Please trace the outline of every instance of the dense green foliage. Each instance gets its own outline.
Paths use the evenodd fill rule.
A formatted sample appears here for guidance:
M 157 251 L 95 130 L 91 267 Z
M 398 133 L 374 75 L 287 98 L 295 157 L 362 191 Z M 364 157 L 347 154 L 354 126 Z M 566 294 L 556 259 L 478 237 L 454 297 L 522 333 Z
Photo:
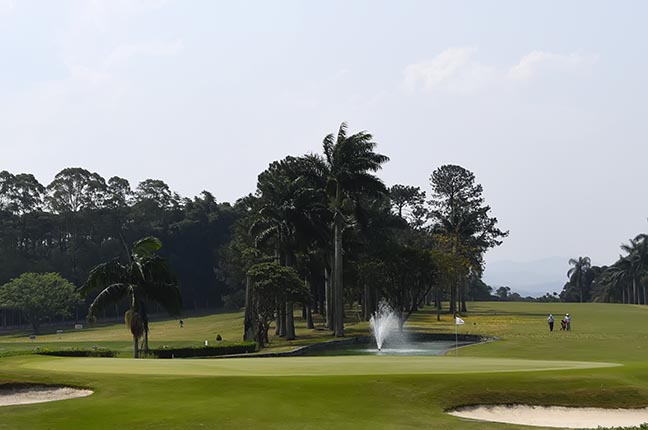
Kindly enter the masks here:
M 82 285 L 92 267 L 119 256 L 121 262 L 128 261 L 128 251 L 125 245 L 147 236 L 156 236 L 166 244 L 160 255 L 166 258 L 182 285 L 183 301 L 188 308 L 194 309 L 219 306 L 231 287 L 223 273 L 221 253 L 231 237 L 230 228 L 238 216 L 238 209 L 227 203 L 217 203 L 213 195 L 206 191 L 193 199 L 181 198 L 160 180 L 146 180 L 133 190 L 126 178 L 114 177 L 106 180 L 98 174 L 79 168 L 67 168 L 58 173 L 48 186 L 41 185 L 31 174 L 12 174 L 6 171 L 0 172 L 0 285 L 26 272 L 57 272 L 76 285 Z M 2 324 L 13 325 L 24 321 L 24 316 L 16 312 L 4 312 Z M 126 307 L 123 303 L 120 310 L 106 309 L 108 315 L 121 314 Z M 79 306 L 80 318 L 84 316 L 86 306 Z
M 101 348 L 84 349 L 76 348 L 55 349 L 47 348 L 40 348 L 33 351 L 34 354 L 64 357 L 116 357 L 118 353 L 109 349 Z
M 71 315 L 71 311 L 79 302 L 80 298 L 73 284 L 55 273 L 25 273 L 0 287 L 0 309 L 19 311 L 29 321 L 32 326 L 34 333 L 38 333 L 41 322 L 49 321 L 56 317 L 64 318 Z
M 173 358 L 206 357 L 234 354 L 254 353 L 257 349 L 257 344 L 253 342 L 242 342 L 244 343 L 226 344 L 211 346 L 176 348 L 161 348 L 149 350 L 149 354 L 155 357 L 168 359 Z
M 136 285 L 121 278 L 133 278 L 132 257 L 127 245 L 140 237 L 155 236 L 166 244 L 159 254 L 177 277 L 185 307 L 196 309 L 224 304 L 231 309 L 246 307 L 244 339 L 260 341 L 257 321 L 267 321 L 273 313 L 276 333 L 290 341 L 295 338 L 295 310 L 300 308 L 309 328 L 314 328 L 317 313 L 328 330 L 338 336 L 344 336 L 350 308 L 361 307 L 363 319 L 368 320 L 380 301 L 387 301 L 401 316 L 401 324 L 423 305 L 435 304 L 440 312 L 442 301 L 449 299 L 451 312 L 466 311 L 466 299 L 490 299 L 490 288 L 481 281 L 484 252 L 500 243 L 507 233 L 498 229 L 473 173 L 457 165 L 443 165 L 431 174 L 432 201 L 421 188 L 397 183 L 389 189 L 376 174 L 390 159 L 379 152 L 373 136 L 365 131 L 349 133 L 345 122 L 335 132 L 324 137 L 321 154 L 292 155 L 271 163 L 258 177 L 256 192 L 238 200 L 234 206 L 218 203 L 208 191 L 191 200 L 182 198 L 159 179 L 145 179 L 133 191 L 125 178 L 113 177 L 106 180 L 99 174 L 78 167 L 61 170 L 46 188 L 31 175 L 0 172 L 0 240 L 0 278 L 16 276 L 26 270 L 56 270 L 78 284 L 100 275 L 117 285 Z M 126 313 L 135 340 L 146 333 L 146 314 L 159 310 L 133 305 L 133 295 L 103 282 L 85 290 L 92 317 Z M 268 307 L 259 319 L 260 290 L 250 283 L 250 267 L 270 262 L 291 268 L 309 294 L 298 301 L 290 294 L 265 295 Z M 21 313 L 3 313 L 3 325 L 17 324 L 25 319 Z
M 622 244 L 621 249 L 625 255 L 621 255 L 617 261 L 608 266 L 592 266 L 589 257 L 580 257 L 576 259 L 570 259 L 569 263 L 572 267 L 567 274 L 569 280 L 565 285 L 560 297 L 564 301 L 590 301 L 635 304 L 648 304 L 648 235 L 643 233 L 638 235 L 627 244 Z

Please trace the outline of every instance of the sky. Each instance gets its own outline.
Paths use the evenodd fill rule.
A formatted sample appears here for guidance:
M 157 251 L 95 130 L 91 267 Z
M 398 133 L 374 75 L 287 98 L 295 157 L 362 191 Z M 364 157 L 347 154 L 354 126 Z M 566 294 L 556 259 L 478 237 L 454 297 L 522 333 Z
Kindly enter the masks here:
M 232 201 L 255 190 L 256 177 L 272 160 L 321 150 L 322 138 L 347 120 L 351 132 L 368 130 L 378 143 L 378 151 L 392 158 L 379 174 L 385 182 L 419 186 L 429 192 L 429 174 L 443 164 L 459 164 L 474 172 L 501 227 L 511 231 L 503 245 L 489 252 L 486 261 L 527 261 L 554 256 L 590 256 L 595 264 L 611 263 L 619 254 L 619 244 L 647 229 L 648 127 L 646 112 L 648 65 L 648 3 L 624 1 L 470 1 L 216 1 L 112 0 L 60 1 L 0 0 L 0 170 L 33 173 L 45 185 L 64 167 L 84 167 L 107 178 L 116 175 L 129 179 L 133 186 L 145 178 L 161 178 L 183 196 L 193 196 L 207 189 L 220 201 Z

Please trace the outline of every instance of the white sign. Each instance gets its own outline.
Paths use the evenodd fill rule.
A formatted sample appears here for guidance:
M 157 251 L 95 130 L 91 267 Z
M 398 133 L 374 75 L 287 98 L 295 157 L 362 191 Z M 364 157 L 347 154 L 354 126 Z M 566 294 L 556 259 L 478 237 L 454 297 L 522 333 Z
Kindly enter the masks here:
M 464 320 L 459 317 L 456 317 L 456 325 L 463 325 L 465 323 Z
M 83 329 L 83 324 L 75 324 L 74 328 L 78 330 L 81 329 Z

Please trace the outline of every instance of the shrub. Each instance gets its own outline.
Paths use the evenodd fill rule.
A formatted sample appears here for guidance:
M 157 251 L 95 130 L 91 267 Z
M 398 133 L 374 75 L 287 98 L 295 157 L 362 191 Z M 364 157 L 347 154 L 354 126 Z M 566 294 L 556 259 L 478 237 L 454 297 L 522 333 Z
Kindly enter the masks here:
M 246 342 L 242 343 L 238 343 L 214 346 L 207 346 L 175 348 L 168 348 L 152 349 L 148 352 L 153 356 L 160 358 L 179 358 L 200 357 L 217 356 L 233 354 L 251 353 L 256 351 L 258 345 L 254 342 Z
M 114 357 L 118 355 L 118 352 L 103 348 L 83 349 L 72 348 L 70 349 L 56 349 L 42 348 L 34 351 L 34 354 L 43 355 L 67 357 Z

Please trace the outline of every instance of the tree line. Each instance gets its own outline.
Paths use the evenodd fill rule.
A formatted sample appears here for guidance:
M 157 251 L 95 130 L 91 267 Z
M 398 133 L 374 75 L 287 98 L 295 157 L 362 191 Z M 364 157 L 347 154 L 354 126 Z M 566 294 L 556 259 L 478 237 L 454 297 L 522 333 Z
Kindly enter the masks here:
M 344 122 L 337 131 L 324 137 L 321 153 L 310 153 L 274 161 L 258 177 L 256 191 L 232 203 L 219 203 L 207 190 L 192 199 L 181 197 L 159 179 L 146 179 L 133 188 L 125 178 L 113 177 L 108 179 L 82 168 L 65 168 L 45 187 L 30 174 L 0 173 L 0 286 L 26 272 L 55 272 L 79 286 L 84 285 L 93 267 L 116 259 L 124 268 L 133 262 L 131 245 L 143 237 L 158 237 L 165 246 L 158 250 L 178 279 L 185 310 L 220 306 L 245 307 L 245 339 L 266 343 L 272 321 L 278 335 L 294 339 L 296 310 L 311 328 L 317 319 L 337 336 L 345 335 L 345 323 L 353 317 L 368 319 L 383 299 L 399 314 L 402 325 L 421 306 L 435 306 L 438 312 L 466 312 L 467 301 L 491 298 L 490 289 L 481 279 L 486 250 L 499 245 L 509 232 L 500 230 L 483 196 L 483 189 L 472 172 L 458 165 L 443 165 L 430 173 L 430 195 L 418 187 L 399 183 L 388 188 L 376 174 L 390 159 L 379 151 L 372 135 L 366 131 L 350 134 Z M 20 312 L 6 308 L 1 311 L 6 324 L 21 318 Z M 102 312 L 117 315 L 130 308 L 124 303 L 113 310 L 101 305 Z M 86 304 L 95 303 L 97 295 L 87 295 Z M 137 329 L 145 334 L 146 326 Z
M 168 261 L 182 286 L 182 296 L 185 308 L 196 309 L 221 306 L 231 289 L 223 272 L 220 253 L 231 238 L 231 228 L 240 215 L 231 204 L 217 202 L 213 195 L 206 191 L 191 199 L 182 198 L 160 179 L 146 179 L 132 189 L 128 180 L 114 176 L 107 180 L 97 173 L 81 168 L 67 168 L 56 174 L 52 182 L 46 186 L 39 183 L 31 173 L 13 174 L 6 171 L 0 172 L 0 286 L 26 272 L 58 273 L 75 285 L 82 286 L 93 266 L 117 257 L 124 263 L 129 262 L 130 246 L 142 237 L 155 236 L 162 240 L 166 246 L 160 252 Z M 0 312 L 0 325 L 11 325 L 26 322 L 25 316 L 5 306 Z M 102 316 L 122 314 L 118 307 L 103 310 Z M 86 315 L 87 306 L 77 306 L 76 318 L 81 319 Z
M 622 253 L 613 264 L 600 266 L 592 265 L 589 257 L 581 257 L 570 259 L 569 263 L 571 267 L 567 273 L 568 279 L 559 297 L 564 301 L 577 302 L 603 302 L 633 304 L 648 304 L 648 293 L 646 288 L 648 284 L 648 234 L 642 233 L 620 246 Z

